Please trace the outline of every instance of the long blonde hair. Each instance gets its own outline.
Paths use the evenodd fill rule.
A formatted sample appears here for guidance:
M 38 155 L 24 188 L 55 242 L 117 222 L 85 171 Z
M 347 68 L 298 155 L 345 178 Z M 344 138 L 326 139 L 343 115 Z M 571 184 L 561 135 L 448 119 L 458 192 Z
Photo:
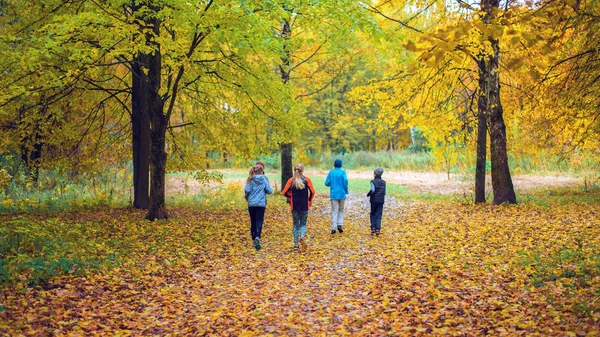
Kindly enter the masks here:
M 250 169 L 248 178 L 247 179 L 246 184 L 249 184 L 257 174 L 263 174 L 264 172 L 263 166 L 261 165 L 256 165 L 251 169 Z
M 293 183 L 292 181 L 293 186 L 297 189 L 303 189 L 305 188 L 305 184 L 303 179 L 303 174 L 304 168 L 302 164 L 301 163 L 297 163 L 294 168 Z

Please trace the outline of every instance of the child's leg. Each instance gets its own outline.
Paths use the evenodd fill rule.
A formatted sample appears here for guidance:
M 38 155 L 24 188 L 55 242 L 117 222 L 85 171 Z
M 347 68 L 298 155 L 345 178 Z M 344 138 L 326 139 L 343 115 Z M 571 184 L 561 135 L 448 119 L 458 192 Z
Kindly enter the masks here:
M 308 211 L 302 211 L 300 212 L 299 213 L 299 221 L 300 237 L 304 238 L 306 234 L 307 226 L 307 219 Z
M 255 207 L 257 208 L 256 213 L 256 237 L 261 238 L 263 224 L 264 222 L 264 215 L 266 208 L 264 207 Z
M 344 217 L 345 199 L 343 200 L 339 200 L 339 209 L 337 217 L 337 226 L 338 228 L 342 226 Z
M 375 229 L 379 232 L 381 229 L 381 224 L 383 208 L 383 203 L 377 203 L 375 215 Z
M 298 211 L 296 211 L 292 210 L 293 224 L 293 228 L 294 244 L 297 245 L 298 243 L 299 236 L 299 232 L 300 222 L 299 215 Z
M 253 241 L 256 237 L 256 207 L 250 207 L 248 208 L 250 219 L 251 224 L 250 228 L 251 234 L 251 238 Z
M 331 227 L 332 231 L 338 230 L 337 229 L 337 222 L 340 205 L 339 200 L 331 200 Z
M 377 230 L 376 229 L 376 207 L 377 203 L 375 203 L 371 202 L 370 205 L 371 209 L 370 214 L 370 225 L 371 231 Z

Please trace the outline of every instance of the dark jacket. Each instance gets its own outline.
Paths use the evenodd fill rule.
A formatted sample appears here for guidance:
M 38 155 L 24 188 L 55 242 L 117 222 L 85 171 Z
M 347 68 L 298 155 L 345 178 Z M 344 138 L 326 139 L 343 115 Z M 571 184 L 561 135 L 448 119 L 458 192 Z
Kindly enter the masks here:
M 386 187 L 386 182 L 382 179 L 380 177 L 372 180 L 371 183 L 374 185 L 375 189 L 374 191 L 368 191 L 370 192 L 366 195 L 370 197 L 370 202 L 373 203 L 384 203 L 385 201 Z
M 307 177 L 302 176 L 305 185 L 304 189 L 297 189 L 293 184 L 293 177 L 288 180 L 283 190 L 282 189 L 282 194 L 290 199 L 290 209 L 298 211 L 307 211 L 311 208 L 312 201 L 315 195 L 315 191 L 313 186 L 311 180 Z

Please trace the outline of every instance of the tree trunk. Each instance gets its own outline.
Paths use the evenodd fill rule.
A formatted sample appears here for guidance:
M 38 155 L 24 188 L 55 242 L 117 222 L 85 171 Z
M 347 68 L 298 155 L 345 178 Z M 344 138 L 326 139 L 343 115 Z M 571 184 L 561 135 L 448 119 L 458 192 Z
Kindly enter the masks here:
M 150 202 L 146 219 L 150 220 L 163 219 L 169 218 L 165 205 L 165 180 L 167 157 L 165 149 L 166 141 L 166 132 L 168 124 L 168 118 L 164 112 L 164 102 L 160 95 L 159 91 L 161 86 L 161 71 L 162 67 L 160 46 L 156 43 L 153 54 L 148 55 L 148 106 L 150 125 L 150 136 L 151 142 L 150 165 L 151 172 L 150 183 Z M 156 36 L 159 36 L 160 22 L 156 17 L 146 21 L 153 29 Z
M 499 49 L 497 39 L 492 44 L 494 51 L 494 55 L 490 60 L 490 90 L 489 94 L 490 106 L 490 143 L 492 183 L 494 194 L 494 199 L 493 203 L 497 205 L 507 202 L 512 204 L 517 203 L 508 163 L 506 135 L 506 128 L 503 119 L 503 111 L 500 99 L 500 83 L 497 71 L 498 63 L 498 53 Z
M 484 61 L 483 78 L 487 86 L 487 91 L 482 92 L 487 96 L 487 111 L 490 123 L 490 147 L 492 170 L 492 185 L 494 193 L 494 204 L 512 203 L 516 203 L 516 198 L 508 164 L 507 148 L 506 141 L 506 128 L 503 119 L 503 112 L 500 97 L 500 83 L 498 71 L 499 49 L 498 39 L 488 38 L 494 52 Z M 499 0 L 483 0 L 481 4 L 486 13 L 485 20 L 489 21 L 490 17 L 496 13 L 499 4 Z
M 147 209 L 149 205 L 149 185 L 150 131 L 150 125 L 148 109 L 148 79 L 142 69 L 148 66 L 148 55 L 138 55 L 132 63 L 132 113 L 131 117 L 132 131 L 133 178 L 134 197 L 133 204 L 134 208 L 143 209 Z
M 485 61 L 478 62 L 479 68 L 479 77 L 480 94 L 478 100 L 478 109 L 477 118 L 478 122 L 477 137 L 477 147 L 476 152 L 477 156 L 476 160 L 475 183 L 475 203 L 485 203 L 486 201 L 485 189 L 486 171 L 487 134 L 487 121 L 486 114 L 488 98 L 485 94 L 487 91 L 487 85 L 484 74 L 486 65 Z
M 280 78 L 284 84 L 288 83 L 290 79 L 290 71 L 291 57 L 288 45 L 288 40 L 291 35 L 291 27 L 288 21 L 284 19 L 282 23 L 281 32 L 281 36 L 284 40 L 284 46 L 283 48 L 284 54 L 281 58 L 282 63 L 280 66 Z M 293 176 L 293 165 L 292 158 L 293 150 L 291 142 L 280 142 L 281 166 L 281 190 L 286 185 L 287 180 Z M 285 111 L 290 111 L 287 107 Z
M 292 153 L 292 143 L 280 143 L 281 163 L 281 188 L 283 188 L 287 182 L 287 180 L 293 176 Z
M 151 109 L 151 127 L 150 136 L 152 141 L 150 165 L 151 167 L 151 178 L 150 203 L 146 219 L 150 220 L 163 219 L 168 219 L 168 213 L 165 206 L 165 181 L 167 157 L 165 146 L 167 122 L 166 116 L 163 113 L 163 102 L 159 99 Z

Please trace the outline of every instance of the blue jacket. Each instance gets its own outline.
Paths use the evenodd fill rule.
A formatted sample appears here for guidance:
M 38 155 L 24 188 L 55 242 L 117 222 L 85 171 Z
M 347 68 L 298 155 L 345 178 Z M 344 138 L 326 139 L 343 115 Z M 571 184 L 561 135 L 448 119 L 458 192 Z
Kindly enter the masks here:
M 244 189 L 245 193 L 245 198 L 248 202 L 248 207 L 266 207 L 266 194 L 271 194 L 272 190 L 267 177 L 263 175 L 256 175 L 250 183 L 245 185 Z
M 325 181 L 325 186 L 330 187 L 330 200 L 345 200 L 348 193 L 348 181 L 347 176 L 345 171 L 340 168 L 335 168 L 329 172 L 327 177 Z

